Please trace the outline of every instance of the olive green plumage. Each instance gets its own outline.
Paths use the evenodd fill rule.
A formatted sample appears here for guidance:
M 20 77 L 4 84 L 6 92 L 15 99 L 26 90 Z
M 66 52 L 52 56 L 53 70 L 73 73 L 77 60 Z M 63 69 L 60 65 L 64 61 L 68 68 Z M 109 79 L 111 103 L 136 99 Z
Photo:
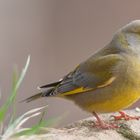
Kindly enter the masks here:
M 30 97 L 25 101 L 30 101 L 40 97 L 55 96 L 64 98 L 69 99 L 73 101 L 83 109 L 90 112 L 111 112 L 120 110 L 126 108 L 132 104 L 140 98 L 140 20 L 136 20 L 128 24 L 116 32 L 113 37 L 110 43 L 103 48 L 98 51 L 89 58 L 80 64 L 72 71 L 59 81 L 42 87 L 40 88 L 45 88 L 45 90 L 37 95 Z

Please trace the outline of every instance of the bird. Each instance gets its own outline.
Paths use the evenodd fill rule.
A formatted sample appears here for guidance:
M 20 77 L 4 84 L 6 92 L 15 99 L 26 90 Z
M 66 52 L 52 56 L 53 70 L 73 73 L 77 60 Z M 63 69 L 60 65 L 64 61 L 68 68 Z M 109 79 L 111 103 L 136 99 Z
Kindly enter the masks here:
M 30 97 L 24 100 L 28 102 L 38 99 L 41 97 L 58 97 L 70 100 L 72 101 L 81 108 L 85 111 L 92 113 L 95 117 L 97 121 L 97 126 L 107 129 L 119 127 L 114 124 L 108 123 L 101 119 L 98 114 L 99 113 L 119 112 L 121 115 L 113 117 L 117 120 L 124 118 L 125 120 L 134 119 L 139 119 L 139 116 L 131 116 L 120 110 L 122 110 L 127 108 L 140 99 L 140 20 L 134 20 L 124 26 L 115 32 L 110 42 L 102 48 L 97 51 L 91 56 L 81 63 L 75 67 L 75 69 L 71 71 L 61 79 L 56 82 L 44 85 L 40 87 L 41 92 Z

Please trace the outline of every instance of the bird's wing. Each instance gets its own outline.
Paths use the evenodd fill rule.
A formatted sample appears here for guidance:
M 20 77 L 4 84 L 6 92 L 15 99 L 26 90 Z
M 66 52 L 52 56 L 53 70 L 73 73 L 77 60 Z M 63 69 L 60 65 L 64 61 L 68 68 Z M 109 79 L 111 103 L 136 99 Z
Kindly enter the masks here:
M 90 90 L 94 90 L 98 88 L 102 88 L 107 86 L 111 84 L 116 78 L 116 75 L 113 74 L 114 71 L 116 66 L 123 60 L 121 56 L 118 54 L 109 54 L 111 55 L 107 55 L 100 57 L 92 57 L 86 61 L 82 63 L 72 72 L 65 76 L 61 83 L 56 87 L 53 94 L 56 95 L 61 96 L 75 94 L 88 91 Z

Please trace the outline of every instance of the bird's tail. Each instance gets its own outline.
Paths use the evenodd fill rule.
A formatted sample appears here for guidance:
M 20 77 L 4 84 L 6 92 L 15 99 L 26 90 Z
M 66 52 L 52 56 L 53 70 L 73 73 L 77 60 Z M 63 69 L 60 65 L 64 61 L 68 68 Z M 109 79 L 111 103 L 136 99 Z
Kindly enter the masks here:
M 30 97 L 28 97 L 28 98 L 21 101 L 22 102 L 27 102 L 27 103 L 40 98 L 42 97 L 42 93 L 39 93 L 34 95 Z
M 51 95 L 51 94 L 54 90 L 54 88 L 50 89 L 49 89 L 45 91 L 43 91 L 32 96 L 27 98 L 27 99 L 22 100 L 21 102 L 28 102 L 26 103 L 33 101 L 42 97 L 46 97 Z
M 53 83 L 39 87 L 40 89 L 44 89 L 45 87 L 45 90 L 40 92 L 40 93 L 34 95 L 20 102 L 29 102 L 33 101 L 42 97 L 45 97 L 52 96 L 54 91 L 57 86 L 61 81 L 59 81 L 54 83 Z M 50 89 L 47 89 L 48 88 Z

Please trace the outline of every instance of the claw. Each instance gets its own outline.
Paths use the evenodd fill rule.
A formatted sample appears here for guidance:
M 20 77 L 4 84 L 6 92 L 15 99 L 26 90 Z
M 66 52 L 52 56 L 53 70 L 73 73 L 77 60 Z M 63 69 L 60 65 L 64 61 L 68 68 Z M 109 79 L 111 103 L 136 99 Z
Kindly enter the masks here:
M 112 115 L 112 118 L 113 116 L 115 121 L 122 120 L 127 120 L 125 121 L 134 120 L 139 120 L 140 118 L 140 116 L 132 116 L 128 115 L 124 112 L 123 111 L 119 111 L 120 116 L 119 114 L 118 116 Z
M 119 128 L 119 126 L 115 124 L 111 123 L 103 122 L 102 123 L 96 122 L 95 125 L 97 128 L 106 129 L 114 129 Z

